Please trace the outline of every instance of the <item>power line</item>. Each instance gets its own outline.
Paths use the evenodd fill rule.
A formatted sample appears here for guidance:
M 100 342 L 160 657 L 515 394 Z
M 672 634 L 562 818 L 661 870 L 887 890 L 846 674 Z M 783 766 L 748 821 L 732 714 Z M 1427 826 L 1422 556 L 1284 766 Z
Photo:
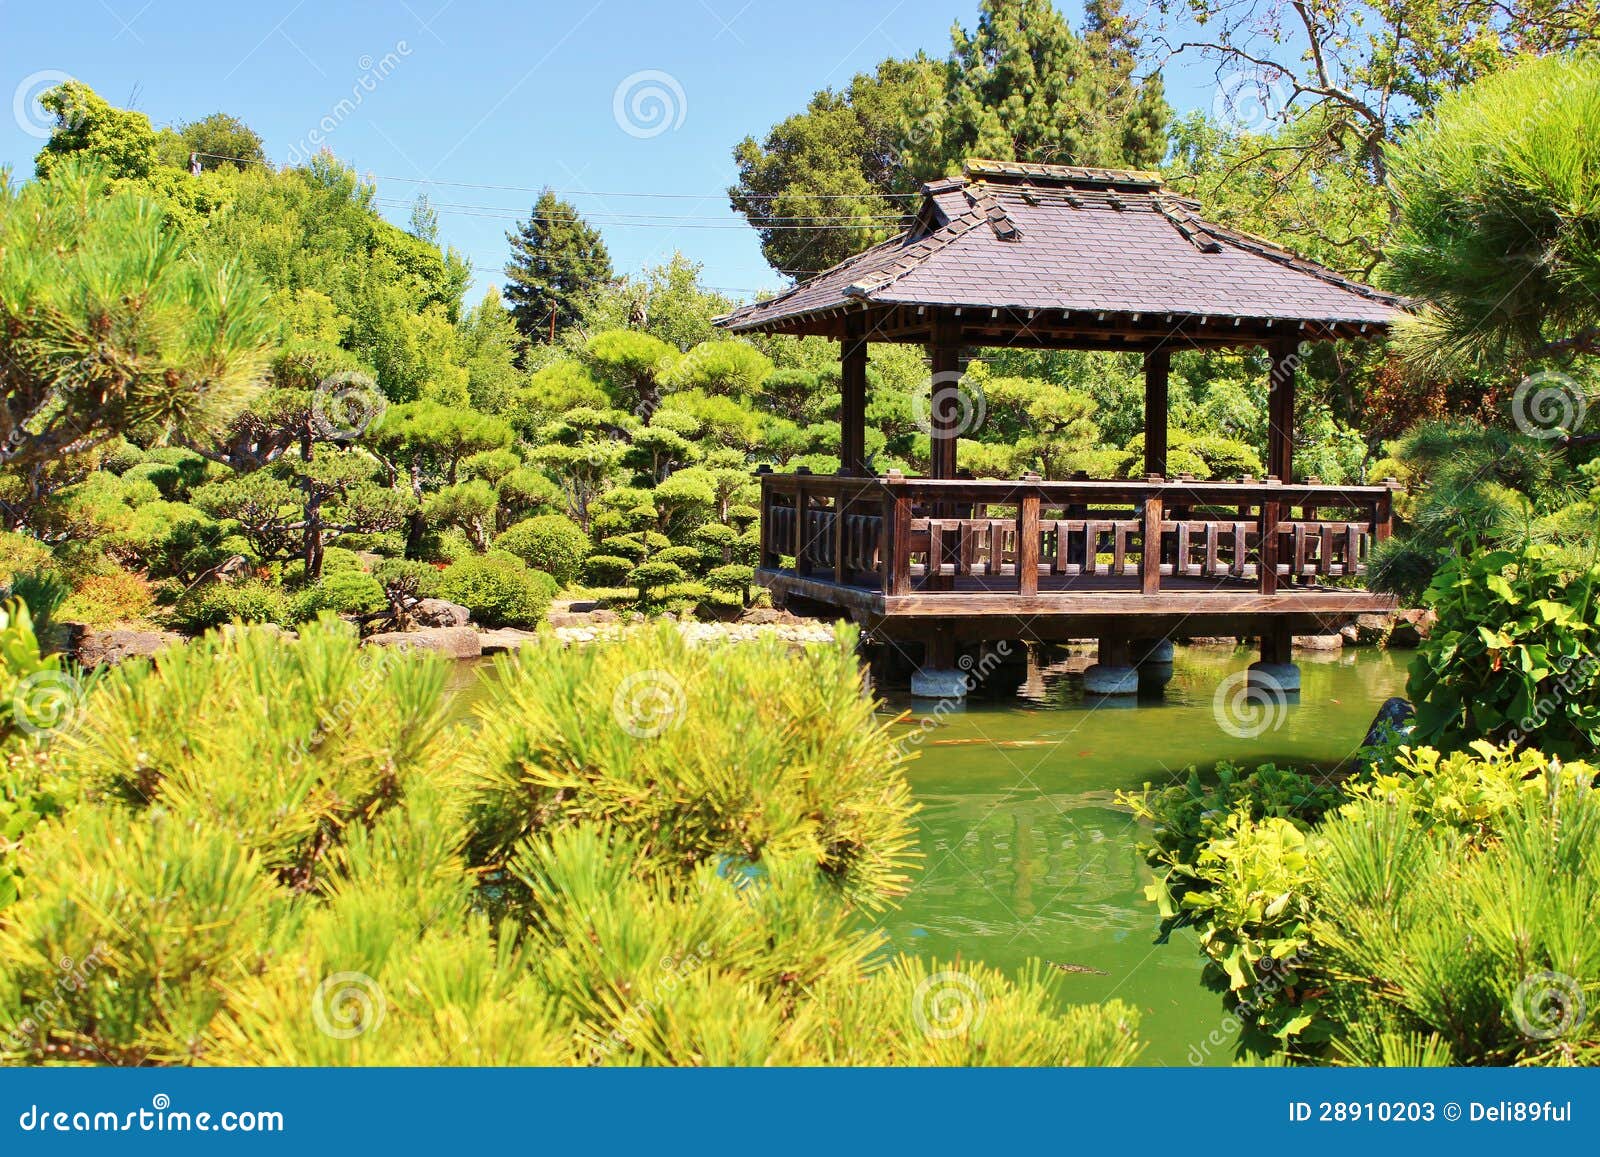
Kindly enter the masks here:
M 436 178 L 412 178 L 369 173 L 371 179 L 410 184 L 435 185 L 458 188 L 540 194 L 547 191 L 563 197 L 583 196 L 629 198 L 703 200 L 726 197 L 728 189 L 705 193 L 682 193 L 564 189 L 549 187 L 467 182 Z M 874 191 L 864 191 L 860 193 L 803 193 L 804 198 L 815 200 L 863 200 L 867 199 L 922 200 L 922 193 L 890 193 Z M 263 164 L 259 159 L 232 157 L 201 152 L 194 154 L 204 158 L 250 164 Z M 746 193 L 745 197 L 755 200 L 773 200 L 786 194 L 770 194 Z
M 750 222 L 703 223 L 717 221 L 713 218 L 678 217 L 667 215 L 663 219 L 637 220 L 585 218 L 599 224 L 608 226 L 677 229 L 745 230 L 753 227 Z M 439 211 L 460 216 L 514 221 L 533 220 L 566 220 L 536 215 L 526 217 L 518 210 L 495 206 L 472 206 L 451 208 L 436 204 L 430 206 Z M 859 230 L 876 224 L 888 225 L 889 221 L 862 224 L 780 225 L 755 225 L 758 229 L 776 231 L 808 231 Z M 375 202 L 391 207 L 406 207 L 411 203 L 402 199 L 377 197 Z M 901 216 L 890 220 L 903 221 Z
M 795 215 L 766 217 L 763 221 L 780 222 L 904 222 L 911 215 L 899 213 L 862 215 L 846 214 L 822 215 Z M 727 217 L 720 215 L 656 214 L 601 210 L 584 213 L 584 219 L 603 222 L 612 218 L 623 219 L 671 221 L 706 221 L 727 222 Z M 442 210 L 475 210 L 513 213 L 521 218 L 522 210 L 507 206 L 448 202 L 436 202 L 429 200 L 429 207 Z M 530 220 L 559 220 L 564 218 L 532 214 Z M 393 203 L 395 198 L 378 198 Z

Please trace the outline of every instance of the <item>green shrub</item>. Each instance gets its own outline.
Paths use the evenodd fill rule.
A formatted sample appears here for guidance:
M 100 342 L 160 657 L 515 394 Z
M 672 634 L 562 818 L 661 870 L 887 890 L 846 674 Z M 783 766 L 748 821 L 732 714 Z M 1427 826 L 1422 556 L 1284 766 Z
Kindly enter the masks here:
M 381 611 L 388 605 L 382 584 L 374 577 L 358 570 L 336 570 L 325 574 L 321 580 L 303 588 L 290 598 L 290 615 L 297 622 L 315 619 L 322 612 L 359 615 Z
M 172 621 L 178 629 L 196 633 L 236 621 L 250 623 L 293 624 L 295 617 L 289 597 L 279 586 L 252 579 L 236 583 L 210 582 L 187 592 L 174 606 L 171 613 Z
M 1589 905 L 1600 897 L 1600 873 L 1592 849 L 1571 855 L 1589 865 L 1580 872 L 1553 863 L 1538 847 L 1579 846 L 1598 823 L 1592 766 L 1561 766 L 1533 750 L 1515 753 L 1479 743 L 1473 752 L 1400 749 L 1392 765 L 1379 767 L 1342 790 L 1269 766 L 1246 778 L 1227 768 L 1214 789 L 1200 783 L 1119 799 L 1156 824 L 1154 846 L 1147 850 L 1162 879 L 1151 890 L 1169 924 L 1194 924 L 1208 959 L 1207 976 L 1225 993 L 1229 1008 L 1255 1030 L 1250 1046 L 1283 1049 L 1291 1060 L 1365 1064 L 1585 1063 L 1579 1057 L 1592 1055 L 1593 1018 L 1582 1024 L 1582 994 L 1600 988 L 1600 955 L 1586 946 Z M 1554 996 L 1577 994 L 1577 1022 L 1555 1036 L 1507 1030 L 1523 1000 L 1522 1016 L 1549 1014 L 1527 1001 L 1526 981 L 1568 977 Z M 1597 817 L 1573 820 L 1571 784 L 1582 785 L 1577 811 Z
M 715 595 L 726 601 L 747 604 L 754 575 L 753 568 L 739 564 L 731 564 L 717 567 L 708 572 L 704 581 L 707 588 Z
M 530 567 L 550 574 L 562 586 L 569 584 L 577 577 L 590 548 L 588 537 L 577 523 L 563 515 L 551 514 L 525 519 L 508 528 L 493 540 L 495 549 L 505 551 L 522 559 Z
M 402 582 L 415 585 L 417 595 L 424 598 L 436 596 L 442 571 L 434 565 L 416 560 L 400 559 L 384 559 L 373 568 L 372 577 L 385 587 Z
M 55 556 L 48 546 L 34 537 L 14 531 L 0 531 L 0 586 L 8 586 L 16 574 L 44 569 L 55 569 Z
M 634 560 L 628 558 L 604 554 L 597 554 L 587 557 L 582 567 L 583 581 L 591 586 L 608 587 L 621 587 L 634 565 Z
M 157 462 L 143 462 L 123 472 L 121 476 L 125 484 L 139 480 L 155 487 L 161 496 L 170 499 L 175 498 L 179 490 L 185 483 L 184 473 L 180 467 L 173 464 Z
M 119 438 L 103 446 L 101 453 L 101 467 L 108 471 L 119 475 L 146 461 L 145 452 L 125 439 Z
M 676 565 L 687 573 L 698 571 L 702 561 L 701 551 L 696 547 L 685 545 L 675 545 L 662 549 L 651 556 L 650 562 Z
M 509 554 L 496 552 L 483 556 L 470 556 L 454 562 L 442 572 L 436 587 L 437 596 L 468 608 L 476 622 L 489 627 L 535 627 L 543 620 L 558 589 L 555 579 L 543 572 L 531 569 L 519 558 Z
M 1554 548 L 1535 546 L 1520 552 L 1497 551 L 1449 560 L 1436 575 L 1425 598 L 1440 618 L 1413 660 L 1408 689 L 1417 710 L 1412 741 L 1455 751 L 1480 738 L 1495 743 L 1514 742 L 1562 755 L 1591 752 L 1600 746 L 1600 565 L 1576 574 L 1553 563 Z
M 1230 1010 L 1246 1005 L 1252 1022 L 1275 1033 L 1292 1036 L 1310 1024 L 1299 1008 L 1301 993 L 1293 981 L 1293 970 L 1307 948 L 1305 880 L 1310 872 L 1305 843 L 1312 824 L 1345 798 L 1337 789 L 1301 773 L 1267 764 L 1246 775 L 1229 764 L 1220 764 L 1213 784 L 1191 770 L 1186 783 L 1157 791 L 1147 785 L 1141 793 L 1118 793 L 1117 800 L 1154 825 L 1154 841 L 1144 851 L 1159 877 L 1145 893 L 1158 904 L 1166 928 L 1196 925 L 1208 980 L 1226 993 Z
M 154 500 L 139 507 L 127 526 L 103 540 L 107 551 L 125 565 L 143 567 L 153 578 L 172 577 L 191 580 L 209 568 L 217 566 L 232 553 L 220 539 L 221 524 L 190 504 Z
M 154 609 L 154 597 L 149 585 L 142 577 L 118 569 L 110 574 L 89 576 L 79 582 L 57 611 L 56 617 L 62 620 L 99 626 L 144 621 Z
M 674 563 L 651 560 L 640 564 L 632 569 L 627 576 L 626 583 L 637 591 L 641 599 L 647 598 L 653 592 L 658 592 L 670 586 L 686 582 L 688 577 L 680 566 Z
M 1373 793 L 1354 802 L 1320 828 L 1309 889 L 1314 898 L 1311 932 L 1317 970 L 1329 987 L 1321 1009 L 1330 1025 L 1331 1059 L 1344 1064 L 1546 1065 L 1591 1066 L 1600 1062 L 1600 947 L 1590 928 L 1600 897 L 1600 799 L 1593 787 L 1594 767 L 1572 764 L 1563 769 L 1550 764 L 1523 788 L 1496 802 L 1469 839 L 1452 823 L 1441 823 L 1428 792 Z

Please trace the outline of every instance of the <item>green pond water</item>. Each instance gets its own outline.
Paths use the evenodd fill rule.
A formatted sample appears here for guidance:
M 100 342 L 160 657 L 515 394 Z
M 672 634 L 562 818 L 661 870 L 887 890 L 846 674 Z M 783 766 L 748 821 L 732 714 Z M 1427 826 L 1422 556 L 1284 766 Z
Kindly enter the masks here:
M 1254 657 L 1250 651 L 1179 647 L 1167 687 L 1130 705 L 1084 696 L 1078 673 L 1089 658 L 984 679 L 982 691 L 955 711 L 887 692 L 886 716 L 912 713 L 899 724 L 918 753 L 907 772 L 922 809 L 917 818 L 924 864 L 907 898 L 878 922 L 894 949 L 946 962 L 978 961 L 1012 971 L 1033 957 L 1065 966 L 1059 984 L 1067 1003 L 1118 998 L 1139 1008 L 1147 1065 L 1229 1064 L 1236 1043 L 1219 996 L 1201 985 L 1201 959 L 1192 933 L 1181 931 L 1159 944 L 1159 918 L 1143 892 L 1153 877 L 1136 849 L 1144 828 L 1112 800 L 1117 790 L 1171 782 L 1193 764 L 1205 769 L 1222 759 L 1248 765 L 1270 761 L 1334 768 L 1351 757 L 1382 701 L 1403 691 L 1406 656 L 1370 649 L 1300 657 L 1303 691 L 1288 707 L 1260 717 L 1226 716 L 1240 730 L 1268 729 L 1253 737 L 1230 734 L 1218 719 L 1217 690 Z M 462 700 L 472 696 L 479 670 L 460 672 Z

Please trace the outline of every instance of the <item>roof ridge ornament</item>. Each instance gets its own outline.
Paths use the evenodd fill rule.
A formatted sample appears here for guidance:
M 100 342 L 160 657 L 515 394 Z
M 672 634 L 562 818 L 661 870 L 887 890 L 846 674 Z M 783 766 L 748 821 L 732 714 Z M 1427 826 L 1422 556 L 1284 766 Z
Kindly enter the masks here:
M 1222 252 L 1223 247 L 1220 241 L 1204 232 L 1194 217 L 1181 206 L 1158 194 L 1150 200 L 1158 213 L 1174 226 L 1181 235 L 1201 252 L 1214 254 Z
M 999 240 L 1007 242 L 1020 242 L 1024 235 L 993 193 L 982 180 L 968 184 L 965 190 L 968 199 L 974 209 L 983 216 Z

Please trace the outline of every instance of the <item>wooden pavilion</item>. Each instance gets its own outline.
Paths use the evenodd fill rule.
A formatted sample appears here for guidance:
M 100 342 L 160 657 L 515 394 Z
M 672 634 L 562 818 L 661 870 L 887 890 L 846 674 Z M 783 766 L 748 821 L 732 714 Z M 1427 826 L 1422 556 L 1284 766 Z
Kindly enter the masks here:
M 1104 688 L 1129 690 L 1132 660 L 1152 641 L 1185 635 L 1244 634 L 1260 637 L 1262 661 L 1287 679 L 1292 635 L 1331 631 L 1358 613 L 1393 609 L 1393 600 L 1358 586 L 1370 548 L 1390 533 L 1390 488 L 1327 485 L 1295 475 L 1295 371 L 1309 343 L 1380 336 L 1404 303 L 1259 239 L 1207 222 L 1196 201 L 1164 187 L 1156 173 L 972 160 L 961 177 L 930 182 L 907 233 L 717 322 L 732 332 L 827 336 L 842 342 L 841 467 L 837 475 L 761 473 L 761 558 L 756 577 L 781 601 L 818 603 L 849 614 L 877 636 L 925 643 L 924 674 L 953 670 L 957 645 L 985 640 L 1099 638 Z M 959 475 L 956 451 L 962 413 L 959 380 L 967 349 L 998 346 L 1140 352 L 1144 360 L 1146 423 L 1142 480 L 976 480 Z M 1267 478 L 1199 481 L 1167 474 L 1167 385 L 1172 352 L 1249 346 L 1269 349 Z M 931 471 L 926 479 L 874 473 L 864 451 L 869 341 L 925 344 L 931 364 Z

